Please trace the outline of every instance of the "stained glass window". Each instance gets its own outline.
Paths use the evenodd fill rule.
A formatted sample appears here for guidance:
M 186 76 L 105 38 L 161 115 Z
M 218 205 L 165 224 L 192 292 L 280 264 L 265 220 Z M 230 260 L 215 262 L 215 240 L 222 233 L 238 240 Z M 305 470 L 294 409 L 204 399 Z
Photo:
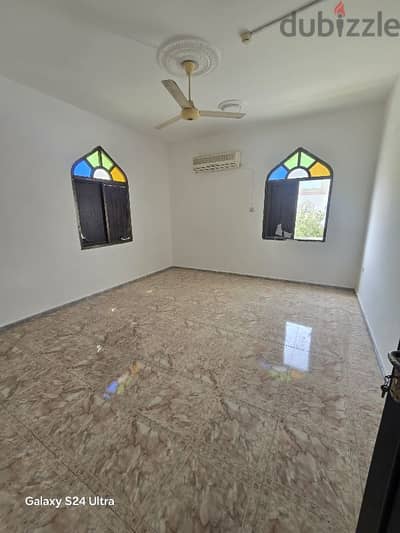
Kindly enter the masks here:
M 77 210 L 79 234 L 82 248 L 107 245 L 132 241 L 132 235 L 128 181 L 125 173 L 105 151 L 102 147 L 98 146 L 76 161 L 73 165 L 71 171 Z
M 318 177 L 332 177 L 333 173 L 331 167 L 326 163 L 302 148 L 298 148 L 295 152 L 291 154 L 268 174 L 268 181 L 290 179 Z
M 103 148 L 98 147 L 74 163 L 72 167 L 72 176 L 78 178 L 85 178 L 99 180 L 110 180 L 122 183 L 126 183 L 127 179 L 125 174 L 122 170 L 104 150 Z
M 263 234 L 263 239 L 325 241 L 327 229 L 327 221 L 331 195 L 333 172 L 331 166 L 303 148 L 298 148 L 269 172 L 266 180 Z

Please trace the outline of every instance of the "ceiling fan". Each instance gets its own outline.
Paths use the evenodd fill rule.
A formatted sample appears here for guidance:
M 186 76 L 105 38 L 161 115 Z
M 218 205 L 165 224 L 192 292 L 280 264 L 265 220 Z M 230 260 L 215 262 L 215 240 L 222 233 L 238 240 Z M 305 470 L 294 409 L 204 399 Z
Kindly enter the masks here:
M 181 108 L 180 114 L 157 126 L 156 129 L 161 129 L 174 123 L 181 119 L 188 120 L 196 120 L 201 117 L 224 118 L 232 118 L 239 119 L 244 117 L 245 113 L 238 112 L 210 111 L 198 110 L 195 106 L 191 96 L 191 81 L 192 73 L 196 70 L 197 66 L 196 62 L 188 60 L 182 62 L 182 67 L 185 71 L 188 79 L 188 99 L 173 80 L 163 80 L 162 83 Z

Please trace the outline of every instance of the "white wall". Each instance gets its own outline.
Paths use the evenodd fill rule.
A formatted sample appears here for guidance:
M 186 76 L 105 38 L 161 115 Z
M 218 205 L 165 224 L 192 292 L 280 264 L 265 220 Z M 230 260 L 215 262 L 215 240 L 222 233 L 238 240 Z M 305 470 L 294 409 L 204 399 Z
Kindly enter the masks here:
M 400 239 L 398 233 L 400 226 L 400 172 L 399 168 L 400 108 L 400 80 L 393 91 L 392 96 L 387 108 L 386 126 L 377 170 L 367 237 L 358 293 L 360 302 L 363 309 L 383 365 L 389 371 L 387 353 L 396 348 L 400 337 Z
M 170 205 L 166 149 L 159 141 L 143 136 L 93 115 L 0 77 L 0 154 L 1 176 L 0 211 L 0 326 L 12 322 L 171 265 Z M 70 175 L 70 167 L 75 160 L 96 145 L 102 145 L 125 171 L 129 179 L 134 242 L 102 248 L 82 251 L 80 247 Z
M 384 113 L 383 104 L 375 103 L 281 122 L 272 122 L 250 128 L 234 128 L 216 136 L 174 145 L 170 149 L 170 172 L 172 205 L 173 259 L 175 265 L 241 273 L 355 288 L 359 276 L 366 226 Z M 332 165 L 335 173 L 327 237 L 327 243 L 276 242 L 266 241 L 261 239 L 265 180 L 267 172 L 299 146 L 303 146 Z M 192 174 L 192 156 L 201 153 L 211 153 L 232 149 L 241 149 L 243 168 L 233 171 L 202 175 Z M 255 211 L 248 212 L 253 202 Z

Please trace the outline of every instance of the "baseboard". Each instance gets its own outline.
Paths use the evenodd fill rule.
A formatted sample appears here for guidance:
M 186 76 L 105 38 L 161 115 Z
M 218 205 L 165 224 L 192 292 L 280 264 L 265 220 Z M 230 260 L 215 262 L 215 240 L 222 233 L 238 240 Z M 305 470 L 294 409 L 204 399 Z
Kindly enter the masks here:
M 373 331 L 369 323 L 367 316 L 360 299 L 358 291 L 355 291 L 360 310 L 370 338 L 371 342 L 373 346 L 378 366 L 383 377 L 387 375 L 390 371 L 388 364 L 383 356 L 378 349 L 376 341 L 374 336 Z
M 176 265 L 170 268 L 186 270 L 190 270 L 202 272 L 207 272 L 237 276 L 267 280 L 274 281 L 297 284 L 306 285 L 315 287 L 319 287 L 337 289 L 355 292 L 355 289 L 351 287 L 340 286 L 313 282 L 294 280 L 282 278 L 245 273 L 243 273 L 232 271 L 210 269 L 204 268 L 200 268 L 188 266 L 180 266 Z
M 49 308 L 45 310 L 23 318 L 0 326 L 0 332 L 7 329 L 19 324 L 25 323 L 36 318 L 47 315 L 53 312 L 61 309 L 68 306 L 77 304 L 90 298 L 94 296 L 106 293 L 113 290 L 136 282 L 155 275 L 173 268 L 172 265 L 164 268 L 157 270 L 151 272 L 114 286 L 90 294 L 77 299 L 71 300 L 63 304 Z

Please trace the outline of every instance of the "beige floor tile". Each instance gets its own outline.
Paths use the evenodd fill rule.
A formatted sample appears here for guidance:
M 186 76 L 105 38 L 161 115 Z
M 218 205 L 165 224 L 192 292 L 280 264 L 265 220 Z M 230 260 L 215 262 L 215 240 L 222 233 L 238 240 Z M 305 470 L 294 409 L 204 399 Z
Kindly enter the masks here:
M 278 420 L 274 415 L 248 404 L 226 396 L 221 396 L 217 401 L 217 407 L 214 414 L 207 423 L 200 439 L 193 444 L 193 450 L 212 456 L 219 463 L 230 467 L 234 470 L 238 467 L 241 471 L 245 471 L 256 478 L 264 464 L 265 455 L 269 452 L 277 428 Z
M 237 470 L 227 469 L 222 465 L 218 464 L 212 457 L 191 456 L 166 487 L 156 495 L 147 508 L 141 526 L 143 532 L 162 533 L 172 531 L 179 533 L 191 532 L 195 533 L 216 531 L 221 532 L 237 532 L 242 530 L 253 492 L 254 482 L 252 478 Z

